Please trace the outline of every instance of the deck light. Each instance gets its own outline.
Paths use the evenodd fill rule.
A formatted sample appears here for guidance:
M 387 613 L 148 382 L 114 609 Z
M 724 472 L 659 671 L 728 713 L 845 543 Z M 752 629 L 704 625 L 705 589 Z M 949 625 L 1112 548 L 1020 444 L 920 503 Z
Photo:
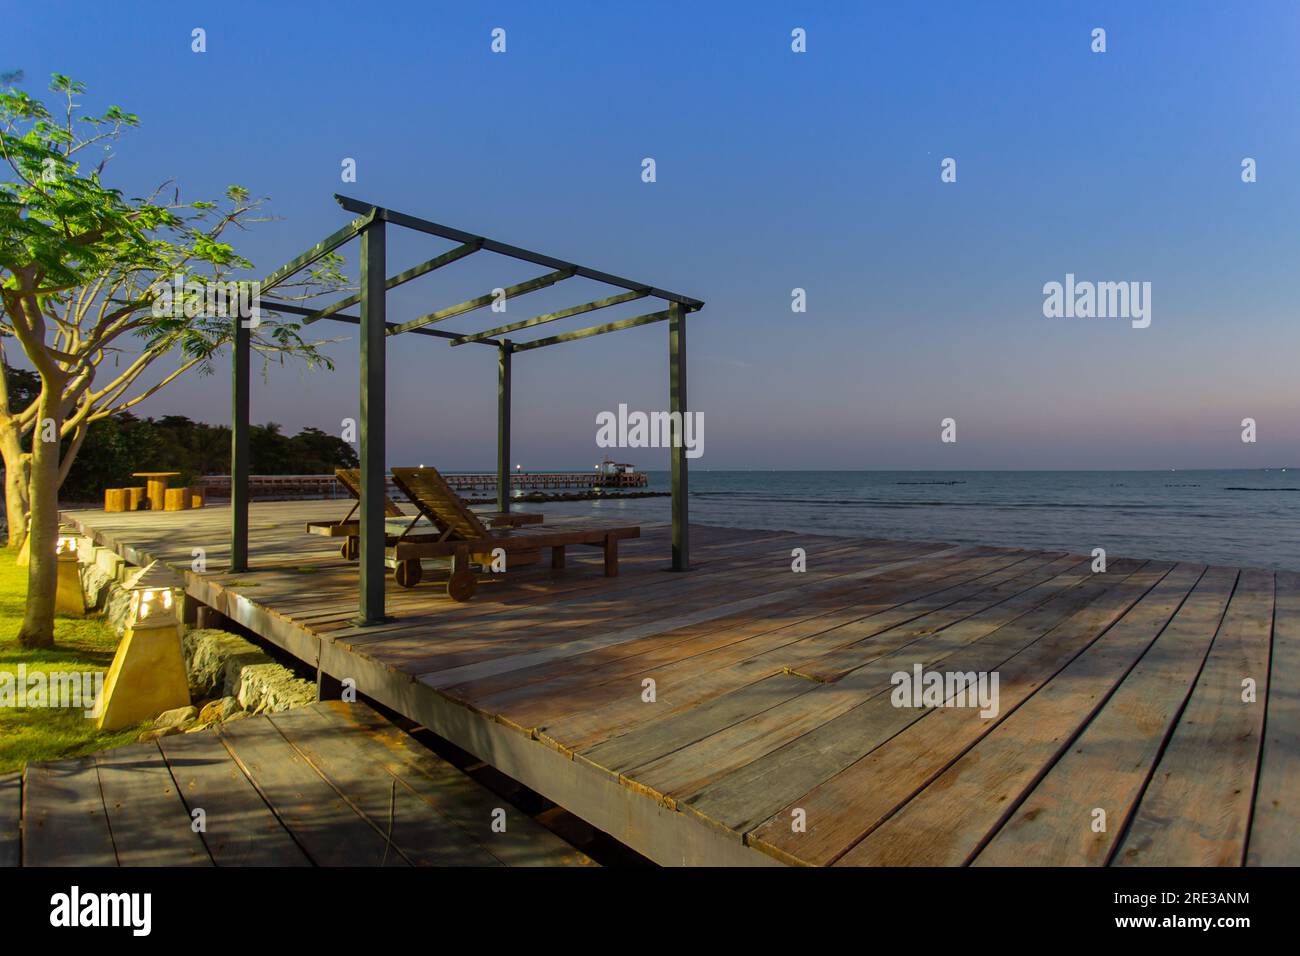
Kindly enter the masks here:
M 112 662 L 97 709 L 99 730 L 115 730 L 152 718 L 165 711 L 191 704 L 181 638 L 181 625 L 176 612 L 179 581 L 174 573 L 154 562 L 141 571 L 127 585 L 131 601 L 124 635 Z
M 81 617 L 86 611 L 84 592 L 82 587 L 78 559 L 78 544 L 76 535 L 62 533 L 57 537 L 55 551 L 57 563 L 55 605 L 56 612 Z
M 148 619 L 152 618 L 155 626 L 159 623 L 159 614 L 172 611 L 174 603 L 173 589 L 144 587 L 132 590 L 132 622 L 137 626 Z

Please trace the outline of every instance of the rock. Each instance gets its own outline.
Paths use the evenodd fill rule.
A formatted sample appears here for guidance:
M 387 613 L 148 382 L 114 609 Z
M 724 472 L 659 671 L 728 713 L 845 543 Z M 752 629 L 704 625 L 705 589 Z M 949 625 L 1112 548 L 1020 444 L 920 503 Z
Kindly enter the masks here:
M 226 720 L 233 714 L 239 711 L 240 707 L 236 697 L 228 696 L 209 702 L 199 712 L 198 720 L 201 724 L 205 725 Z
M 316 688 L 314 683 L 295 677 L 291 671 L 279 664 L 270 663 L 247 666 L 242 669 L 240 686 L 237 697 L 239 705 L 245 710 L 257 713 L 272 713 L 312 704 L 316 702 Z
M 124 560 L 109 548 L 95 548 L 94 555 L 94 563 L 101 573 L 108 579 L 115 582 L 121 579 L 125 566 Z
M 213 629 L 191 629 L 186 632 L 182 640 L 191 697 L 232 696 L 238 692 L 243 668 L 250 665 L 272 663 L 271 658 L 257 646 L 235 634 Z
M 191 705 L 166 711 L 158 716 L 153 725 L 154 729 L 173 727 L 180 729 L 184 729 L 197 721 L 199 714 L 198 708 Z
M 83 591 L 85 595 L 87 608 L 91 610 L 102 610 L 112 593 L 115 582 L 114 576 L 108 573 L 97 563 L 92 563 L 80 567 Z
M 124 634 L 131 604 L 131 592 L 117 584 L 113 584 L 107 591 L 107 595 L 103 601 L 106 622 L 113 628 L 115 633 L 120 637 Z
M 180 726 L 168 726 L 166 727 L 149 729 L 142 732 L 137 738 L 137 742 L 148 742 L 159 738 L 182 733 Z
M 237 710 L 228 717 L 224 722 L 227 723 L 233 722 L 239 720 L 248 718 L 252 716 L 249 712 L 242 710 Z

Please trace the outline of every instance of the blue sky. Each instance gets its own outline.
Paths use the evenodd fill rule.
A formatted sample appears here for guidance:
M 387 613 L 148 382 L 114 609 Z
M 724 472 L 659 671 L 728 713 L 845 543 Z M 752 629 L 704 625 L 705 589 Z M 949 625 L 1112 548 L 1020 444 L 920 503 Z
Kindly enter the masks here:
M 117 103 L 142 117 L 108 169 L 110 182 L 136 194 L 173 177 L 190 199 L 215 195 L 229 182 L 249 186 L 280 219 L 242 236 L 240 250 L 266 272 L 347 221 L 330 196 L 345 193 L 706 300 L 690 324 L 690 401 L 705 417 L 705 453 L 696 468 L 1169 468 L 1300 464 L 1296 376 L 1300 140 L 1296 4 L 471 3 L 50 3 L 6 5 L 0 69 L 22 69 L 32 90 L 57 69 L 89 84 L 88 108 Z M 515 458 L 527 467 L 586 467 L 597 460 L 595 413 L 625 403 L 648 411 L 667 405 L 667 327 L 654 326 L 521 355 L 516 361 Z M 494 460 L 495 352 L 411 337 L 390 354 L 389 461 L 486 468 Z M 350 326 L 333 326 L 335 373 L 275 369 L 254 387 L 254 420 L 332 429 L 357 410 L 356 343 Z M 1120 319 L 1044 319 L 1042 285 L 1065 278 L 1152 282 L 1152 327 L 1139 330 Z M 537 274 L 539 270 L 481 255 L 391 296 L 390 317 L 400 320 Z M 221 422 L 229 416 L 225 373 L 173 387 L 143 408 Z M 512 303 L 509 320 L 594 298 L 601 288 L 574 281 Z M 393 272 L 448 247 L 415 234 L 390 239 Z M 447 327 L 482 329 L 503 319 L 486 311 Z M 1259 421 L 1258 444 L 1240 442 L 1241 419 Z M 958 443 L 941 444 L 939 421 L 957 419 Z M 790 312 L 791 288 L 807 289 L 808 313 Z M 1242 157 L 1258 161 L 1258 183 L 1241 183 Z M 792 28 L 807 29 L 808 53 L 790 52 Z M 507 54 L 490 53 L 492 28 L 507 30 Z M 957 159 L 957 183 L 940 183 L 942 158 Z M 343 157 L 357 160 L 358 182 L 339 182 Z M 663 467 L 663 452 L 629 454 L 645 468 Z M 1107 29 L 1107 53 L 1090 52 L 1092 28 Z M 192 28 L 207 30 L 207 53 L 190 52 Z M 641 160 L 655 158 L 658 182 L 641 182 Z M 638 302 L 598 320 L 637 313 Z

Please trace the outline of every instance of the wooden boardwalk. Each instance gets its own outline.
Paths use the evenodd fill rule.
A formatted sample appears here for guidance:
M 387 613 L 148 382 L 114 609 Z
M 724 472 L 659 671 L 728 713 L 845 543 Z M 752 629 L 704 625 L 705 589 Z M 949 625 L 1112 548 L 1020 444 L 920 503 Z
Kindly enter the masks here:
M 304 521 L 342 514 L 345 504 L 319 501 L 252 505 L 249 574 L 186 573 L 190 593 L 332 676 L 354 678 L 360 690 L 415 720 L 660 863 L 856 865 L 1219 865 L 1300 864 L 1300 575 L 1116 558 L 1099 574 L 1085 555 L 693 527 L 693 571 L 667 574 L 666 528 L 650 527 L 623 548 L 621 576 L 603 579 L 597 554 L 575 556 L 561 573 L 539 564 L 481 584 L 475 601 L 458 605 L 444 597 L 431 567 L 418 589 L 389 588 L 390 625 L 356 627 L 356 567 L 343 562 L 326 540 L 303 534 Z M 211 568 L 223 566 L 229 513 L 222 507 L 176 514 L 69 512 L 65 517 L 136 562 L 155 557 L 186 570 L 201 547 Z M 978 708 L 895 706 L 892 676 L 918 666 L 929 672 L 998 675 L 998 713 L 984 717 Z M 791 570 L 795 547 L 807 554 L 807 572 Z
M 177 735 L 79 758 L 29 766 L 24 773 L 0 776 L 0 865 L 100 867 L 123 866 L 418 866 L 589 865 L 585 856 L 421 746 L 365 705 L 335 702 L 224 724 L 219 730 Z

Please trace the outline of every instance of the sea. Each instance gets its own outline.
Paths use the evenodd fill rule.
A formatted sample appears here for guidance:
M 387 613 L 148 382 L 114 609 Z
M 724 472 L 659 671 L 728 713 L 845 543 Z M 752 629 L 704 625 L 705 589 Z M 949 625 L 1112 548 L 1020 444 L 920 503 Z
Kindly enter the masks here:
M 1265 470 L 1111 471 L 724 471 L 693 469 L 689 478 L 691 522 L 734 527 L 1057 550 L 1086 554 L 1103 547 L 1109 559 L 1129 557 L 1300 571 L 1300 468 Z M 518 509 L 651 523 L 669 520 L 669 498 L 649 498 L 517 505 Z M 671 481 L 667 472 L 648 472 L 650 490 L 668 490 Z

